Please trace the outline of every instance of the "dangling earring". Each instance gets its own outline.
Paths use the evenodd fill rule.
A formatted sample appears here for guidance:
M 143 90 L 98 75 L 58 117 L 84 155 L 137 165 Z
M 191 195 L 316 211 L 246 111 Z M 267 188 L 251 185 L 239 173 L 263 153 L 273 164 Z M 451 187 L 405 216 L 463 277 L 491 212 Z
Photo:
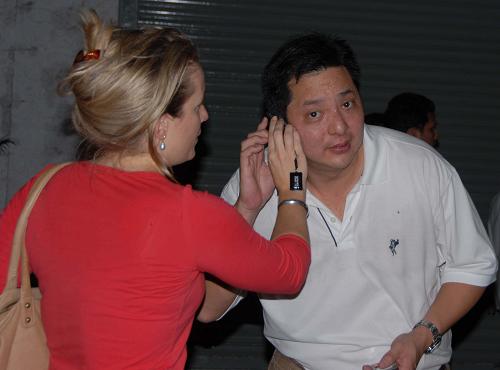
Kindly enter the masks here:
M 159 148 L 162 152 L 163 151 L 167 148 L 166 147 L 165 141 L 166 137 L 165 134 L 162 138 L 161 142 L 160 143 Z

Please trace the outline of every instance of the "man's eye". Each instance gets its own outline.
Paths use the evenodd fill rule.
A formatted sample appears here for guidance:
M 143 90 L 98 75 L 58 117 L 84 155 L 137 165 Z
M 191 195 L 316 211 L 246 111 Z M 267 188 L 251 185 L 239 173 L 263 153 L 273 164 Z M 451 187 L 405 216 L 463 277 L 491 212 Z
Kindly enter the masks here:
M 343 105 L 344 108 L 348 108 L 352 107 L 352 102 L 350 101 L 346 101 L 348 102 L 344 102 Z
M 310 112 L 309 115 L 309 117 L 314 118 L 320 117 L 319 116 L 319 112 L 315 111 L 314 112 Z

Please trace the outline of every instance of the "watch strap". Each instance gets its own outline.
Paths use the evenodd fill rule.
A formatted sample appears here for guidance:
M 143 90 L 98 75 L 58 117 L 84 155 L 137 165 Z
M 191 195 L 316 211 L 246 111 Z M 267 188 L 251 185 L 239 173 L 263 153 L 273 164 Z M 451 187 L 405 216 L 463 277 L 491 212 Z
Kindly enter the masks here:
M 442 339 L 442 335 L 439 331 L 438 329 L 432 322 L 424 320 L 420 320 L 413 328 L 414 329 L 421 326 L 425 327 L 431 331 L 432 336 L 433 340 L 429 347 L 426 349 L 424 353 L 428 354 L 433 352 L 440 344 Z

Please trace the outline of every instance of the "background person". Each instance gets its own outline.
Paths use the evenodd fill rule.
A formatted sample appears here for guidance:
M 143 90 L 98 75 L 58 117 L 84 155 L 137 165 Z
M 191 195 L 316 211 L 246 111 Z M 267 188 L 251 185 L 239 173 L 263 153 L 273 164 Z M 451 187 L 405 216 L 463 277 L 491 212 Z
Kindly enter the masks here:
M 169 167 L 193 159 L 202 123 L 209 119 L 204 104 L 204 75 L 194 47 L 186 37 L 174 29 L 123 30 L 103 24 L 94 12 L 88 11 L 82 14 L 85 48 L 78 56 L 64 83 L 75 97 L 73 123 L 85 141 L 97 149 L 94 160 L 73 163 L 56 174 L 41 194 L 29 218 L 26 243 L 32 269 L 37 276 L 42 294 L 42 314 L 50 355 L 50 369 L 183 369 L 186 359 L 186 343 L 195 314 L 204 296 L 204 271 L 237 287 L 270 293 L 295 294 L 304 282 L 310 259 L 305 209 L 299 203 L 305 199 L 305 191 L 290 191 L 290 172 L 298 170 L 307 179 L 306 163 L 297 133 L 276 119 L 271 120 L 269 134 L 269 167 L 257 167 L 270 173 L 280 193 L 280 200 L 287 202 L 279 210 L 271 242 L 259 236 L 235 209 L 216 197 L 177 184 Z M 14 197 L 0 216 L 0 287 L 4 286 L 15 225 L 33 181 L 29 181 Z M 251 146 L 242 150 L 242 189 L 258 168 L 253 164 L 260 154 Z
M 389 102 L 384 113 L 385 126 L 408 134 L 418 138 L 426 142 L 430 145 L 436 148 L 439 146 L 435 104 L 428 98 L 422 95 L 410 92 L 404 92 L 393 97 Z

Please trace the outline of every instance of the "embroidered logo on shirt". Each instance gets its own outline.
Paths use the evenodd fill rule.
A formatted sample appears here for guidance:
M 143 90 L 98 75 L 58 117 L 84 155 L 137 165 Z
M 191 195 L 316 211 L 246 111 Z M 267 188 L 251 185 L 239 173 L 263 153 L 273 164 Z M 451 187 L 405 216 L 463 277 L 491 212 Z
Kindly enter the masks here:
M 390 242 L 389 249 L 390 249 L 393 256 L 397 254 L 396 248 L 399 244 L 399 239 L 391 239 Z

